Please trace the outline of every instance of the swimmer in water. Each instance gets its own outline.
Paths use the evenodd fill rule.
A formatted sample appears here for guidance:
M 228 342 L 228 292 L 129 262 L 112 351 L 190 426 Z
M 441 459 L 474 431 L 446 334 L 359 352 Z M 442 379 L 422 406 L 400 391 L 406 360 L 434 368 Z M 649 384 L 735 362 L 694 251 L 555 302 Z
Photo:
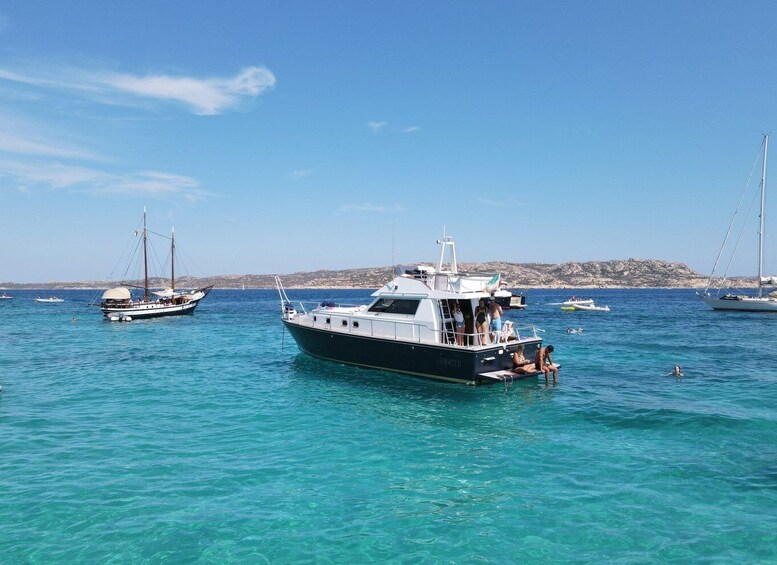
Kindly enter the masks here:
M 669 376 L 682 377 L 684 376 L 682 369 L 680 365 L 675 365 L 672 371 L 666 374 L 665 376 Z

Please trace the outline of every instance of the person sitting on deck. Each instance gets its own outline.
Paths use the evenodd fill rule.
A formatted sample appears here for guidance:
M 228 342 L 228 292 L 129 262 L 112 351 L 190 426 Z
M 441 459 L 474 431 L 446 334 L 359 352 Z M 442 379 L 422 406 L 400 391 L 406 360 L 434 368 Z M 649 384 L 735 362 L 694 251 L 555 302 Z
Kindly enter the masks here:
M 520 345 L 512 356 L 512 362 L 513 366 L 512 371 L 517 374 L 528 374 L 534 372 L 534 364 L 524 356 L 524 345 Z
M 546 382 L 548 382 L 550 372 L 553 372 L 553 377 L 554 383 L 557 379 L 558 369 L 553 363 L 551 356 L 551 354 L 554 350 L 553 345 L 549 345 L 544 348 L 539 348 L 535 357 L 535 369 L 544 373 Z
M 503 323 L 503 328 L 501 334 L 501 340 L 499 341 L 505 342 L 517 339 L 514 333 L 514 323 L 508 320 Z

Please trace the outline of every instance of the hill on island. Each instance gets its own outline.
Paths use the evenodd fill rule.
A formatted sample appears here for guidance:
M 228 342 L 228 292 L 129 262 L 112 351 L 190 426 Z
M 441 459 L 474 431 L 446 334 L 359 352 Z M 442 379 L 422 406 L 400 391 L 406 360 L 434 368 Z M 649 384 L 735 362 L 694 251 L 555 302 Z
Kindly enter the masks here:
M 623 260 L 571 262 L 559 264 L 492 262 L 459 264 L 459 271 L 490 273 L 502 273 L 502 282 L 511 288 L 641 288 L 659 287 L 670 288 L 703 288 L 708 278 L 690 269 L 686 264 L 661 260 L 632 259 Z M 392 278 L 392 267 L 381 267 L 301 272 L 280 275 L 285 288 L 379 288 Z M 217 288 L 275 288 L 274 275 L 223 275 L 208 277 L 182 277 L 177 279 L 177 286 L 181 288 L 192 288 L 211 285 Z M 108 288 L 117 284 L 110 281 L 84 281 L 72 282 L 55 281 L 46 283 L 0 283 L 1 288 L 24 288 L 47 289 Z M 731 285 L 743 287 L 753 286 L 754 279 L 741 278 L 730 281 Z M 162 279 L 152 279 L 152 286 L 157 288 L 164 287 L 167 283 Z

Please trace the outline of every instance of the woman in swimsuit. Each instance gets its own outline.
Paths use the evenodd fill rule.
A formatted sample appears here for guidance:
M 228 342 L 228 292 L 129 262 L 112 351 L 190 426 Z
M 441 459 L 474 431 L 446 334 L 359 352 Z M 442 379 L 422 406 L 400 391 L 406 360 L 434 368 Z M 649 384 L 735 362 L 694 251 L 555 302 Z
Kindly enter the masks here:
M 488 315 L 484 300 L 481 298 L 475 314 L 476 331 L 480 345 L 485 345 L 489 343 L 488 334 Z
M 524 346 L 520 345 L 512 356 L 512 360 L 513 366 L 512 371 L 517 374 L 526 374 L 534 370 L 534 363 L 525 358 L 524 353 Z

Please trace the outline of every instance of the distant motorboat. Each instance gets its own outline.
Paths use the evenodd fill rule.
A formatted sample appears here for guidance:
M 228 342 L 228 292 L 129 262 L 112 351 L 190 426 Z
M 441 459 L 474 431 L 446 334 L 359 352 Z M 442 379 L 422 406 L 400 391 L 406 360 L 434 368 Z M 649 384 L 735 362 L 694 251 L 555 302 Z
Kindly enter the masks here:
M 1 296 L 0 294 L 0 299 L 5 300 L 9 300 L 13 298 L 13 297 L 8 295 L 4 292 Z
M 589 298 L 587 299 L 572 297 L 566 301 L 561 303 L 554 303 L 557 305 L 561 304 L 561 310 L 566 311 L 596 311 L 609 312 L 610 310 L 609 306 L 599 306 L 595 305 L 594 300 Z
M 571 297 L 566 301 L 561 303 L 562 306 L 573 306 L 575 307 L 580 306 L 593 305 L 595 300 L 588 298 L 590 299 L 586 299 Z
M 590 304 L 578 304 L 571 307 L 576 311 L 596 311 L 609 312 L 610 310 L 609 306 L 597 306 L 592 303 Z
M 593 305 L 595 300 L 588 298 L 589 299 L 578 298 L 573 296 L 563 302 L 550 303 L 550 305 L 556 306 L 560 306 L 564 309 L 568 309 L 570 307 L 575 307 L 579 305 Z
M 61 303 L 65 300 L 57 297 L 42 298 L 38 297 L 34 299 L 34 301 L 40 303 Z
M 501 289 L 494 292 L 493 297 L 497 304 L 498 304 L 504 309 L 524 309 L 526 306 L 526 297 L 520 293 L 513 293 L 512 291 L 505 289 Z

